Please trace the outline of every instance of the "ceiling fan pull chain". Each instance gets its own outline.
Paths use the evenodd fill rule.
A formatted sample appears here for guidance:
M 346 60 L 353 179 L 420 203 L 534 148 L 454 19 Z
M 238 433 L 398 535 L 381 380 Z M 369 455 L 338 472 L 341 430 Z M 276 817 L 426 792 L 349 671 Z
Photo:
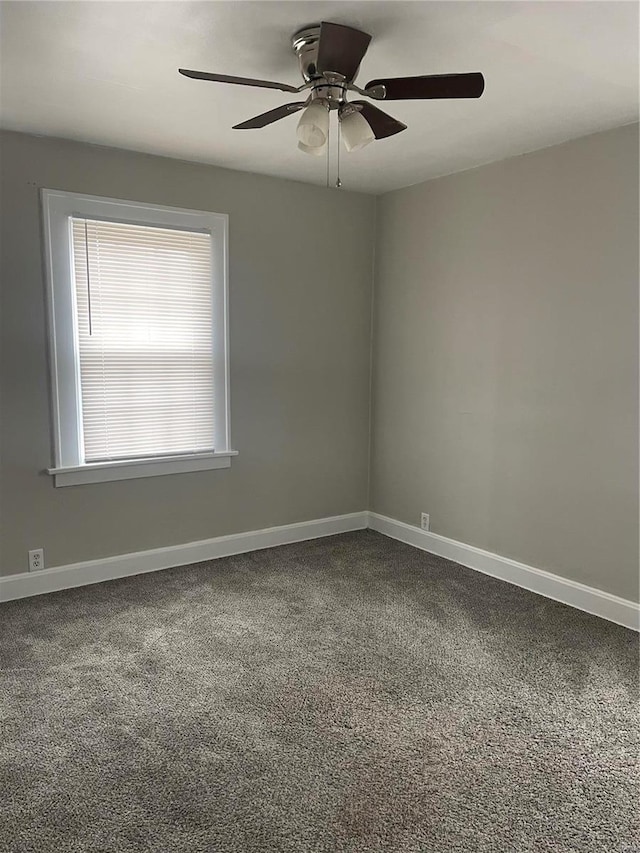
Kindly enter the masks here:
M 327 134 L 327 155 L 326 178 L 326 187 L 329 188 L 330 182 L 330 140 L 331 136 L 330 123 L 329 124 Z M 330 112 L 329 115 L 330 118 Z
M 340 189 L 342 186 L 342 182 L 340 176 L 340 153 L 341 131 L 341 127 L 340 120 L 338 120 L 337 125 L 337 173 L 335 187 Z

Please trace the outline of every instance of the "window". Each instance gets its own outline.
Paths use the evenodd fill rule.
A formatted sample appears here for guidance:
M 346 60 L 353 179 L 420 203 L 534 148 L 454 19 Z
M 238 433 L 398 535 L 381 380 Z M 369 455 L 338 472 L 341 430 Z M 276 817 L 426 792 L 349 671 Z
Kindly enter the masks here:
M 51 329 L 55 450 L 55 467 L 50 469 L 57 486 L 224 467 L 229 467 L 233 453 L 229 443 L 226 250 L 227 216 L 43 190 L 43 199 Z

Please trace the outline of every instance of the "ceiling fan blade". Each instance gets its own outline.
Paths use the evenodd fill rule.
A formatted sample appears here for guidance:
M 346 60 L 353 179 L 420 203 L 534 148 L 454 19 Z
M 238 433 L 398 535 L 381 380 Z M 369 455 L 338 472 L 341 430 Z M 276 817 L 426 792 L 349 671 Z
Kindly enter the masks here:
M 254 117 L 233 127 L 233 129 L 256 129 L 264 127 L 287 116 L 305 107 L 306 102 L 297 102 L 286 104 Z
M 350 83 L 356 75 L 362 59 L 367 51 L 371 39 L 370 35 L 350 27 L 322 21 L 320 33 L 317 62 L 317 70 L 322 74 L 333 72 L 342 75 Z
M 350 101 L 349 103 L 359 106 L 362 115 L 370 125 L 376 139 L 380 139 L 388 137 L 407 129 L 407 126 L 366 101 Z
M 225 83 L 275 89 L 282 91 L 297 93 L 300 89 L 291 85 L 275 82 L 218 74 L 182 69 L 178 69 L 179 73 L 190 78 Z
M 375 86 L 384 86 L 386 90 L 385 100 L 420 99 L 475 98 L 481 97 L 484 89 L 484 77 L 480 72 L 469 73 L 419 76 L 414 77 L 392 78 L 371 80 L 367 85 L 366 90 Z

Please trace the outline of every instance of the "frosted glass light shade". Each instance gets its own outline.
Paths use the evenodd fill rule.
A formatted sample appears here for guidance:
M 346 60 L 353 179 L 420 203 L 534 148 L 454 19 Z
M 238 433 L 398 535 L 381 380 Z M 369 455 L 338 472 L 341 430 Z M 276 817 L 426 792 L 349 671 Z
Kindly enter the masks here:
M 327 149 L 327 145 L 326 143 L 320 147 L 315 148 L 307 146 L 301 142 L 298 142 L 298 148 L 305 153 L 311 155 L 320 157 L 326 154 Z
M 314 101 L 303 111 L 297 127 L 297 136 L 300 148 L 307 153 L 316 153 L 314 149 L 322 149 L 326 144 L 329 131 L 329 113 L 325 104 L 319 101 Z
M 342 136 L 346 148 L 348 152 L 358 150 L 364 147 L 376 138 L 369 124 L 359 111 L 354 111 L 341 118 L 341 126 Z

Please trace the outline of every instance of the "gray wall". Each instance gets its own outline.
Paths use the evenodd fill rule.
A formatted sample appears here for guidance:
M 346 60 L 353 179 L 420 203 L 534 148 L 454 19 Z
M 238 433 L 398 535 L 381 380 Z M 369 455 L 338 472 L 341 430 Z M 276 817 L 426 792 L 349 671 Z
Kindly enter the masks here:
M 638 596 L 638 131 L 636 124 L 384 195 L 378 202 L 376 263 L 371 509 L 416 525 L 421 511 L 429 512 L 435 532 L 632 599 Z
M 375 203 L 372 197 L 67 141 L 4 132 L 2 136 L 2 356 L 0 573 L 25 571 L 27 549 L 43 546 L 50 566 L 365 509 L 367 505 L 371 268 Z M 416 525 L 421 511 L 430 512 L 433 531 L 630 598 L 638 598 L 638 128 L 633 125 L 389 194 L 378 199 L 370 509 Z M 48 380 L 38 189 L 42 186 L 230 213 L 232 438 L 240 454 L 230 469 L 56 489 L 42 470 L 51 464 Z M 337 251 L 320 254 L 323 243 Z
M 2 254 L 1 573 L 8 574 L 27 570 L 27 549 L 44 546 L 47 566 L 51 566 L 366 509 L 367 498 L 372 239 L 375 201 L 372 197 L 134 153 L 6 132 L 2 137 Z M 230 217 L 230 311 L 232 444 L 240 453 L 230 469 L 55 489 L 44 469 L 52 464 L 39 201 L 38 188 L 43 187 L 227 213 Z

